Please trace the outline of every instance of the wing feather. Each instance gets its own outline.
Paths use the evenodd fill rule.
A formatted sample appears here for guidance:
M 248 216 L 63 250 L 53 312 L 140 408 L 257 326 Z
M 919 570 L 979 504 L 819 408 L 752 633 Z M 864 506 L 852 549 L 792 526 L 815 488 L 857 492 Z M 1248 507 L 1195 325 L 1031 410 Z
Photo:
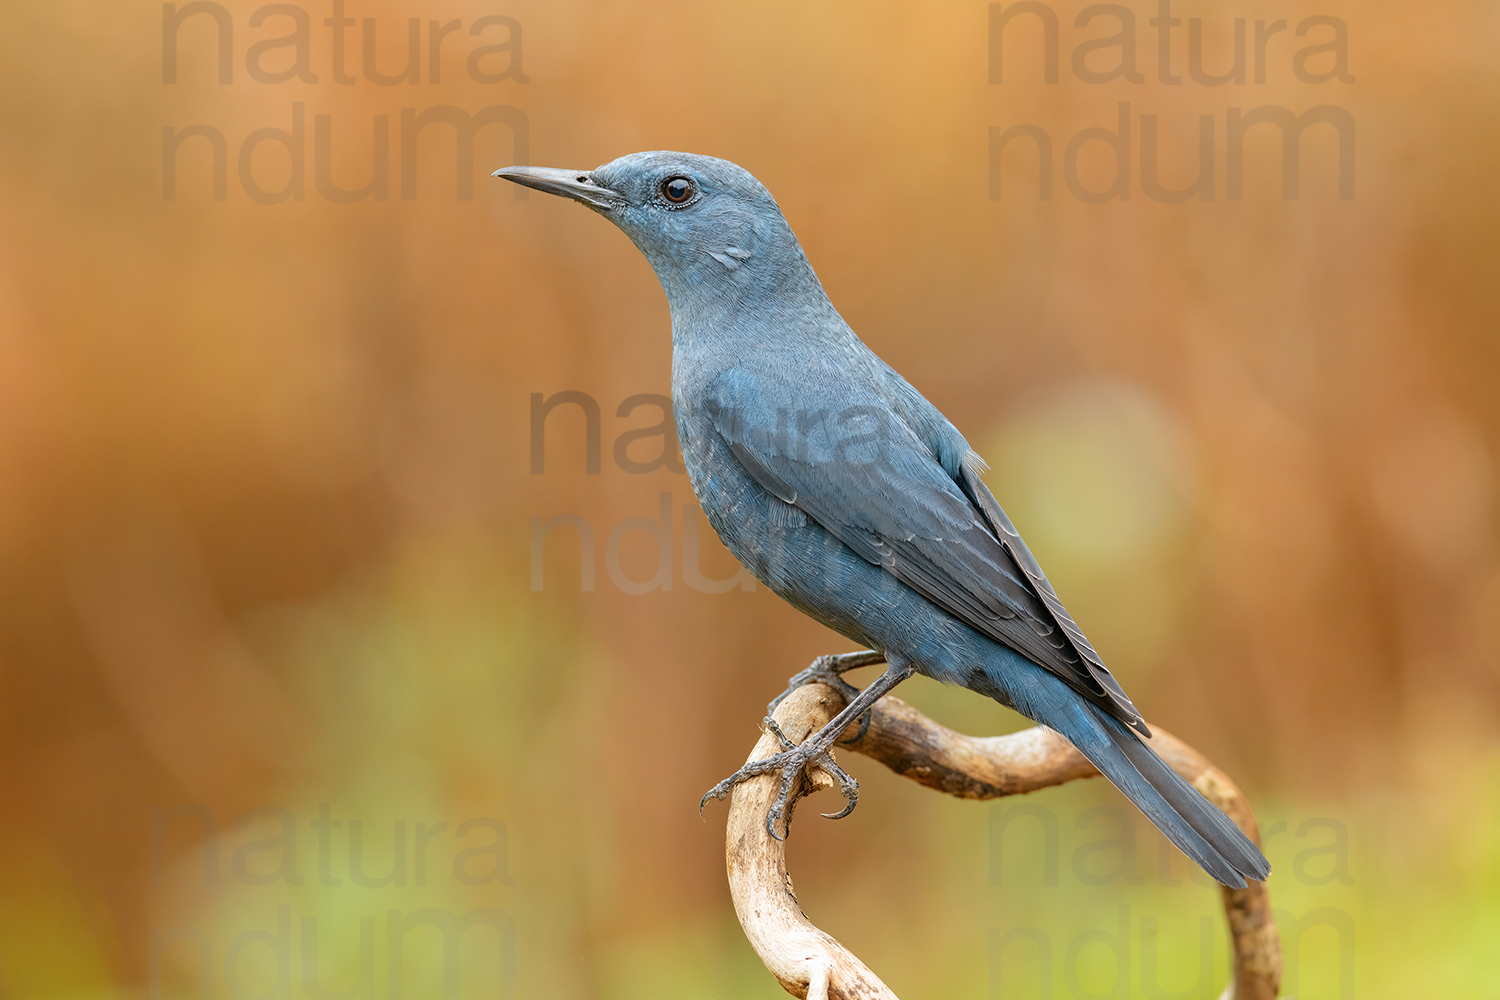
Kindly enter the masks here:
M 967 459 L 955 481 L 905 423 L 895 420 L 886 429 L 880 461 L 857 462 L 835 459 L 827 448 L 811 456 L 807 447 L 792 447 L 768 422 L 721 398 L 708 404 L 714 425 L 740 466 L 771 495 L 802 510 L 866 561 L 881 567 L 971 627 L 1049 669 L 1128 724 L 1149 735 L 1139 714 L 1062 604 L 1021 537 Z

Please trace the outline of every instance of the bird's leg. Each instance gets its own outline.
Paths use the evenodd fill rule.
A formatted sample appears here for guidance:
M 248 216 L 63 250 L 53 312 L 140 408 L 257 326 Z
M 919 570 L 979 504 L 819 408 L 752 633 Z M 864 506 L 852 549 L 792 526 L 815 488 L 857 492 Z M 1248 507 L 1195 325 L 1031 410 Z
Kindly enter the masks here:
M 858 802 L 858 783 L 835 763 L 830 751 L 838 736 L 853 720 L 862 716 L 881 698 L 914 672 L 909 663 L 888 661 L 887 670 L 867 687 L 851 698 L 845 708 L 827 724 L 799 745 L 794 745 L 771 719 L 767 719 L 768 727 L 781 743 L 783 751 L 763 759 L 750 762 L 710 790 L 700 802 L 700 813 L 709 798 L 724 800 L 737 783 L 762 774 L 780 772 L 782 780 L 778 794 L 767 815 L 766 824 L 768 833 L 777 840 L 785 839 L 785 834 L 777 834 L 776 823 L 787 808 L 794 785 L 810 764 L 821 767 L 839 782 L 840 789 L 846 799 L 846 805 L 839 813 L 823 815 L 835 819 L 848 815 Z M 881 655 L 867 652 L 848 656 L 876 657 L 862 663 L 879 662 Z
M 789 678 L 788 687 L 768 704 L 767 718 L 771 717 L 779 705 L 799 687 L 812 683 L 823 683 L 843 694 L 847 700 L 853 701 L 859 690 L 843 679 L 842 674 L 850 670 L 869 665 L 885 662 L 885 655 L 879 652 L 867 650 L 849 653 L 819 656 L 807 668 Z M 843 743 L 850 744 L 858 742 L 867 732 L 871 717 L 867 710 L 861 717 L 861 728 L 854 737 Z

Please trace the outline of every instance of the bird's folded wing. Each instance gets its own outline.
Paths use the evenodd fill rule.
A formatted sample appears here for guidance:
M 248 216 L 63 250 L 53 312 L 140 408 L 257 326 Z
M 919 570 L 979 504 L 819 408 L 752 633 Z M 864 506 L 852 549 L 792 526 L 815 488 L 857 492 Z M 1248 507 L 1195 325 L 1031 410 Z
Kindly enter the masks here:
M 1151 734 L 1140 714 L 1060 601 L 1037 561 L 1014 526 L 989 489 L 966 462 L 960 472 L 961 486 L 995 532 L 998 540 L 1026 576 L 1032 586 L 1081 658 L 1092 677 L 1102 688 L 1117 711 L 1117 715 L 1149 738 Z
M 984 484 L 966 470 L 963 484 L 956 482 L 904 422 L 875 406 L 844 409 L 863 413 L 843 429 L 835 419 L 809 434 L 788 433 L 788 426 L 732 390 L 708 403 L 715 428 L 741 467 L 768 493 L 799 508 L 865 560 L 879 566 L 967 625 L 1047 668 L 1129 724 L 1147 733 L 1140 715 L 1061 604 L 1025 544 Z

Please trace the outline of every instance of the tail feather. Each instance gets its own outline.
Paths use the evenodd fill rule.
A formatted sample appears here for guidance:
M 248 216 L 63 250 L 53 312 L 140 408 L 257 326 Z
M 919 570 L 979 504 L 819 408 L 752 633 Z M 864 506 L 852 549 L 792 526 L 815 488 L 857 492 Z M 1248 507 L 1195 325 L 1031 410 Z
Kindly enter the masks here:
M 1178 774 L 1133 732 L 1113 718 L 1106 716 L 1102 721 L 1112 740 L 1134 767 L 1184 820 L 1240 874 L 1247 878 L 1263 881 L 1270 876 L 1270 865 L 1261 851 L 1229 817 Z
M 1165 836 L 1221 883 L 1237 889 L 1245 887 L 1247 878 L 1263 881 L 1271 874 L 1269 864 L 1257 846 L 1221 811 L 1179 775 L 1122 722 L 1070 691 L 1058 680 L 1056 691 L 1048 690 L 1042 698 L 1017 699 L 1017 708 L 1063 735 L 1151 820 Z M 1050 677 L 1042 683 L 1051 689 Z

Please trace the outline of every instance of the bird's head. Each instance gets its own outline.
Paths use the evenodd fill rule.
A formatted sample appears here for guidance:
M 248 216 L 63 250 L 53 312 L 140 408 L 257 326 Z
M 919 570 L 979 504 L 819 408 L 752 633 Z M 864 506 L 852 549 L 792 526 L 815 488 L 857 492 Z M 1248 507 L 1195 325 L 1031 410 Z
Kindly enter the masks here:
M 648 259 L 661 282 L 675 311 L 712 304 L 727 306 L 776 291 L 783 294 L 808 281 L 820 297 L 823 292 L 791 230 L 768 190 L 749 172 L 729 161 L 707 156 L 669 151 L 632 153 L 589 171 L 512 165 L 496 171 L 493 175 L 550 194 L 572 198 L 609 219 L 627 234 Z

